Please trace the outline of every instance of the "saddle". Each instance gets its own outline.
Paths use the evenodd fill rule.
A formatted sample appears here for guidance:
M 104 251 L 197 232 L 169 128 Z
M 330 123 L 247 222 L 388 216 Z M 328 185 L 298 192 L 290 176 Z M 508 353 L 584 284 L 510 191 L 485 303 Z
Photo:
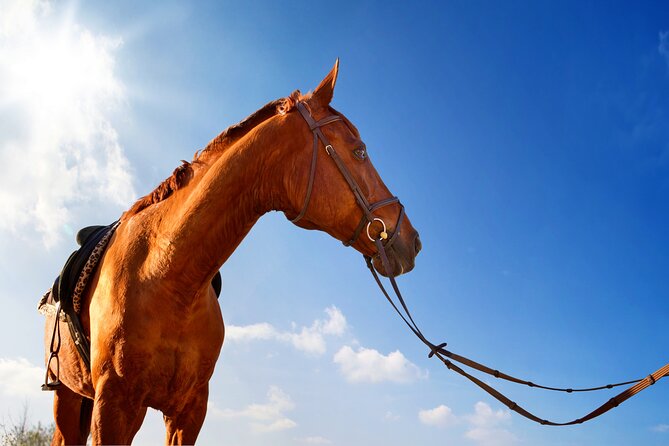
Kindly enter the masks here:
M 58 324 L 61 319 L 66 322 L 75 345 L 88 370 L 90 370 L 90 343 L 83 329 L 79 316 L 81 309 L 81 300 L 89 279 L 95 272 L 98 264 L 104 253 L 108 243 L 119 224 L 118 221 L 106 226 L 90 226 L 79 230 L 76 236 L 77 244 L 81 247 L 70 255 L 51 288 L 40 301 L 39 310 L 44 313 L 55 312 L 56 321 L 52 338 L 49 363 L 54 358 L 59 369 L 58 353 L 60 346 L 60 338 L 56 341 Z M 218 299 L 222 286 L 221 274 L 217 272 L 211 283 Z M 46 390 L 55 390 L 59 384 L 58 376 L 54 382 L 48 382 L 48 372 L 49 364 L 47 365 L 47 378 L 41 389 Z

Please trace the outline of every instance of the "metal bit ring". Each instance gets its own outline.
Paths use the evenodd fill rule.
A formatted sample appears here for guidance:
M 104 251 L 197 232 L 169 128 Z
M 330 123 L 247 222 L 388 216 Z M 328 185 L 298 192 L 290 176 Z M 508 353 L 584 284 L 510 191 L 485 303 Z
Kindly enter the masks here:
M 379 221 L 382 224 L 383 228 L 382 232 L 379 235 L 380 238 L 384 240 L 388 237 L 386 224 L 385 223 L 382 219 L 378 218 L 374 218 L 371 222 L 368 222 L 366 230 L 368 238 L 373 242 L 376 240 L 372 238 L 370 234 L 370 228 L 371 224 L 375 221 Z

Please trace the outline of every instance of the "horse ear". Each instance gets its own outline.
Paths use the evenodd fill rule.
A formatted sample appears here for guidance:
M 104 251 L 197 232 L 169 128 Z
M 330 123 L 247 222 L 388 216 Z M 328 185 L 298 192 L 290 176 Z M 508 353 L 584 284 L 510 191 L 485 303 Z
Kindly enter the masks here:
M 316 88 L 312 94 L 312 100 L 316 102 L 319 105 L 325 107 L 329 105 L 332 99 L 338 73 L 339 65 L 339 59 L 337 58 L 332 69 Z

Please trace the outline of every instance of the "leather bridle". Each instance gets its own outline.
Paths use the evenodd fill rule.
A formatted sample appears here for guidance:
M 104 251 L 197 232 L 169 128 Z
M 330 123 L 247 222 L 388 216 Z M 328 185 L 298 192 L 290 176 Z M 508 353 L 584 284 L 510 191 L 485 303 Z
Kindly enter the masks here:
M 345 122 L 340 115 L 330 115 L 318 121 L 314 120 L 304 102 L 297 102 L 297 108 L 313 133 L 313 150 L 309 178 L 304 203 L 300 212 L 291 222 L 295 223 L 305 216 L 311 197 L 317 164 L 319 140 L 323 143 L 326 152 L 333 160 L 352 191 L 357 202 L 363 213 L 361 220 L 350 240 L 343 242 L 345 246 L 351 246 L 357 241 L 366 225 L 368 238 L 374 243 L 377 249 L 377 254 L 392 286 L 402 311 L 388 293 L 374 268 L 371 257 L 364 255 L 366 263 L 383 294 L 396 312 L 413 333 L 430 349 L 429 358 L 435 356 L 449 369 L 465 377 L 512 410 L 529 419 L 542 425 L 563 426 L 578 424 L 594 419 L 625 401 L 669 374 L 669 364 L 665 365 L 653 373 L 644 378 L 596 387 L 575 389 L 546 386 L 512 376 L 445 349 L 446 343 L 436 345 L 427 340 L 415 322 L 403 298 L 391 269 L 387 253 L 399 235 L 402 221 L 404 217 L 404 208 L 395 196 L 370 204 L 346 166 L 322 131 L 321 127 L 340 120 Z M 631 386 L 583 417 L 566 422 L 554 422 L 540 418 L 520 406 L 485 382 L 469 373 L 452 361 L 500 379 L 540 389 L 569 393 L 602 390 L 632 384 Z M 385 222 L 374 215 L 374 211 L 396 203 L 401 207 L 393 234 L 389 239 Z M 379 221 L 384 227 L 375 239 L 368 231 L 373 221 Z
M 401 224 L 404 217 L 404 207 L 396 196 L 383 199 L 374 203 L 370 203 L 347 167 L 331 143 L 321 130 L 323 126 L 339 121 L 347 122 L 338 114 L 330 115 L 318 121 L 314 120 L 309 110 L 304 102 L 297 102 L 297 109 L 305 120 L 313 134 L 313 149 L 309 177 L 304 202 L 300 213 L 291 220 L 294 224 L 305 216 L 311 199 L 318 155 L 319 139 L 323 144 L 326 153 L 333 161 L 349 186 L 363 214 L 361 219 L 352 236 L 349 240 L 342 242 L 346 246 L 350 246 L 357 242 L 364 229 L 366 229 L 366 236 L 373 242 L 377 242 L 370 233 L 370 226 L 376 221 L 380 222 L 383 228 L 379 235 L 384 249 L 389 250 L 400 235 Z M 374 215 L 374 211 L 396 203 L 400 206 L 400 212 L 393 233 L 389 236 L 386 224 L 382 219 Z

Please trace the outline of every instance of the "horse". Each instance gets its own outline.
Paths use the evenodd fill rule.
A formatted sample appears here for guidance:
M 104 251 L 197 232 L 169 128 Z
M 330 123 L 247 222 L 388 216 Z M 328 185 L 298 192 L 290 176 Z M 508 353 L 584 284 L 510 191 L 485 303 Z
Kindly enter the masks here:
M 47 359 L 47 375 L 61 382 L 54 395 L 54 415 L 56 427 L 52 444 L 85 444 L 90 434 L 93 444 L 130 444 L 143 423 L 148 406 L 163 412 L 167 444 L 194 444 L 206 415 L 210 380 L 224 341 L 224 322 L 211 280 L 257 221 L 268 211 L 280 211 L 299 228 L 323 231 L 372 259 L 373 268 L 384 276 L 411 272 L 422 243 L 400 203 L 390 192 L 371 163 L 357 128 L 342 114 L 330 106 L 339 69 L 338 61 L 313 92 L 302 95 L 298 89 L 287 97 L 273 101 L 216 137 L 189 162 L 183 161 L 165 181 L 122 214 L 117 227 L 83 295 L 79 317 L 90 346 L 90 371 L 86 366 L 67 330 L 58 326 L 53 316 L 46 316 L 45 343 L 48 356 L 51 336 L 55 329 L 61 337 L 59 370 Z M 377 242 L 386 244 L 387 259 L 379 259 Z

